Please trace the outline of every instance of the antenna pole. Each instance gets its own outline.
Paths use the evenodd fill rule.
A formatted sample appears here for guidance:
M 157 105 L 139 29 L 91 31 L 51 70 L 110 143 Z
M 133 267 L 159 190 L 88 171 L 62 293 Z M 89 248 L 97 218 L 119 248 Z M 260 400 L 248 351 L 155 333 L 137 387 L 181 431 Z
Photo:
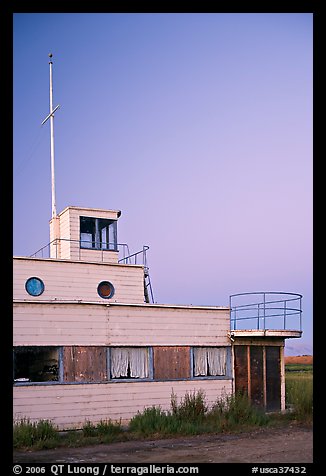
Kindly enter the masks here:
M 57 214 L 56 211 L 55 184 L 54 160 L 54 124 L 53 95 L 53 91 L 52 68 L 52 55 L 50 52 L 49 56 L 50 60 L 49 62 L 50 74 L 50 117 L 49 115 L 50 121 L 50 137 L 51 159 L 51 181 L 52 203 L 52 218 L 56 217 Z

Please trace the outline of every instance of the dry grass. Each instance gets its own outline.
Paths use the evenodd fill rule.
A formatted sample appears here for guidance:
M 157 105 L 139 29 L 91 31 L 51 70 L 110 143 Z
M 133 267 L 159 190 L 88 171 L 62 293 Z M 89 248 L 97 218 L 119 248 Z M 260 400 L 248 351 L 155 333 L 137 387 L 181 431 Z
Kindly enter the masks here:
M 312 365 L 313 363 L 313 356 L 311 355 L 301 355 L 299 356 L 285 356 L 285 365 L 290 364 L 297 364 Z

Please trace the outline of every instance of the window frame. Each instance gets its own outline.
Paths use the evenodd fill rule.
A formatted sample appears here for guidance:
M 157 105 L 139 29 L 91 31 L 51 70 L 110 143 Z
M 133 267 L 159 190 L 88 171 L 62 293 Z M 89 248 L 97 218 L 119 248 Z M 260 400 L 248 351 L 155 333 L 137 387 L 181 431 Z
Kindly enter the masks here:
M 83 216 L 79 216 L 79 239 L 80 249 L 92 250 L 111 251 L 118 252 L 117 235 L 117 220 L 113 219 L 102 218 Z M 93 222 L 91 228 L 94 230 L 91 232 L 82 231 L 83 225 L 86 229 L 86 221 Z M 86 233 L 92 236 L 92 241 L 86 240 L 82 240 L 81 233 Z M 113 237 L 110 237 L 112 233 Z M 102 232 L 105 230 L 105 233 Z
M 40 278 L 36 276 L 32 276 L 28 278 L 27 278 L 25 282 L 25 290 L 29 296 L 36 297 L 38 297 L 42 295 L 43 294 L 45 290 L 45 286 L 44 281 Z M 41 290 L 38 294 L 34 294 L 29 291 L 28 288 L 28 283 L 32 281 L 33 280 L 34 280 L 38 281 L 41 286 Z
M 63 378 L 64 375 L 63 370 L 63 346 L 46 345 L 36 346 L 22 346 L 16 345 L 18 346 L 13 346 L 13 385 L 16 386 L 51 385 L 58 385 L 64 383 Z M 19 381 L 15 381 L 15 364 L 16 354 L 15 350 L 22 347 L 33 348 L 38 347 L 47 348 L 51 348 L 58 350 L 58 380 L 40 381 L 25 381 L 27 382 Z
M 191 375 L 190 379 L 193 380 L 230 380 L 232 377 L 232 346 L 207 346 L 201 345 L 203 346 L 197 345 L 199 346 L 192 346 L 190 350 L 191 368 Z M 206 375 L 194 376 L 194 366 L 195 362 L 194 349 L 197 348 L 208 348 L 206 347 L 215 348 L 226 348 L 226 371 L 225 375 Z
M 155 372 L 154 365 L 154 355 L 153 346 L 135 346 L 131 345 L 125 346 L 97 346 L 100 347 L 104 347 L 106 354 L 106 365 L 107 379 L 98 381 L 64 381 L 64 347 L 70 347 L 68 346 L 57 346 L 53 345 L 35 346 L 18 346 L 13 346 L 13 383 L 14 387 L 23 386 L 62 385 L 88 385 L 101 383 L 101 384 L 125 382 L 164 381 L 169 381 L 172 379 L 154 379 Z M 228 380 L 232 379 L 232 346 L 190 346 L 190 374 L 189 378 L 180 378 L 173 379 L 174 381 L 181 380 Z M 58 380 L 20 382 L 15 381 L 15 349 L 23 347 L 27 347 L 31 348 L 36 347 L 52 348 L 58 350 Z M 142 378 L 133 377 L 119 378 L 113 378 L 111 370 L 111 348 L 146 348 L 148 353 L 148 377 Z M 222 347 L 226 349 L 226 374 L 224 375 L 210 376 L 212 375 L 198 376 L 194 376 L 194 349 L 199 347 L 205 347 L 220 348 Z
M 110 281 L 104 280 L 100 282 L 97 287 L 97 292 L 100 298 L 105 299 L 110 299 L 114 296 L 115 292 L 115 288 L 113 284 Z M 100 287 L 103 285 L 109 285 L 109 286 L 111 290 L 110 294 L 107 296 L 101 294 L 100 291 Z
M 136 382 L 153 381 L 153 346 L 135 346 L 129 345 L 127 346 L 111 346 L 107 347 L 107 366 L 108 382 Z M 111 350 L 115 348 L 143 348 L 147 349 L 148 355 L 148 377 L 143 378 L 131 377 L 126 377 L 116 378 L 112 377 L 111 366 Z

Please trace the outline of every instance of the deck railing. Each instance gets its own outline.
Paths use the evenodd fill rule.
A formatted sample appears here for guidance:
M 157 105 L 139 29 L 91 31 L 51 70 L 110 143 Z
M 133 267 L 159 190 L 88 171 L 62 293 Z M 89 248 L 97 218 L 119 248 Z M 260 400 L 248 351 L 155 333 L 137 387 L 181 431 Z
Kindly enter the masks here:
M 230 308 L 231 330 L 255 329 L 259 330 L 263 329 L 296 330 L 302 331 L 302 294 L 283 292 L 254 292 L 252 293 L 244 293 L 234 294 L 230 296 Z
M 148 246 L 143 246 L 143 249 L 131 255 L 128 244 L 124 243 L 100 243 L 93 241 L 76 240 L 61 238 L 57 238 L 35 252 L 29 257 L 36 258 L 51 258 L 58 259 L 60 255 L 58 250 L 60 245 L 66 243 L 78 244 L 74 249 L 78 249 L 78 255 L 75 259 L 81 260 L 81 253 L 85 250 L 96 250 L 101 252 L 100 256 L 100 260 L 104 262 L 105 260 L 105 253 L 112 251 L 119 253 L 118 263 L 125 264 L 137 264 L 142 265 L 147 269 L 147 255 L 146 253 L 149 248 Z

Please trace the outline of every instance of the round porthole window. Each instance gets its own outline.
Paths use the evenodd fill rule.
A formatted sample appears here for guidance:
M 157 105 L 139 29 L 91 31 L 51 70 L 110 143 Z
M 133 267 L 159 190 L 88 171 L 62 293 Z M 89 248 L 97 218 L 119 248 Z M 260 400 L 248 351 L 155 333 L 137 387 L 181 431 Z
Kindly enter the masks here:
M 107 281 L 102 281 L 98 286 L 97 291 L 100 297 L 107 299 L 111 298 L 114 294 L 114 290 L 113 284 Z
M 25 288 L 28 294 L 32 296 L 38 296 L 42 294 L 44 290 L 44 284 L 42 280 L 40 278 L 36 277 L 32 277 L 27 280 L 25 284 Z

